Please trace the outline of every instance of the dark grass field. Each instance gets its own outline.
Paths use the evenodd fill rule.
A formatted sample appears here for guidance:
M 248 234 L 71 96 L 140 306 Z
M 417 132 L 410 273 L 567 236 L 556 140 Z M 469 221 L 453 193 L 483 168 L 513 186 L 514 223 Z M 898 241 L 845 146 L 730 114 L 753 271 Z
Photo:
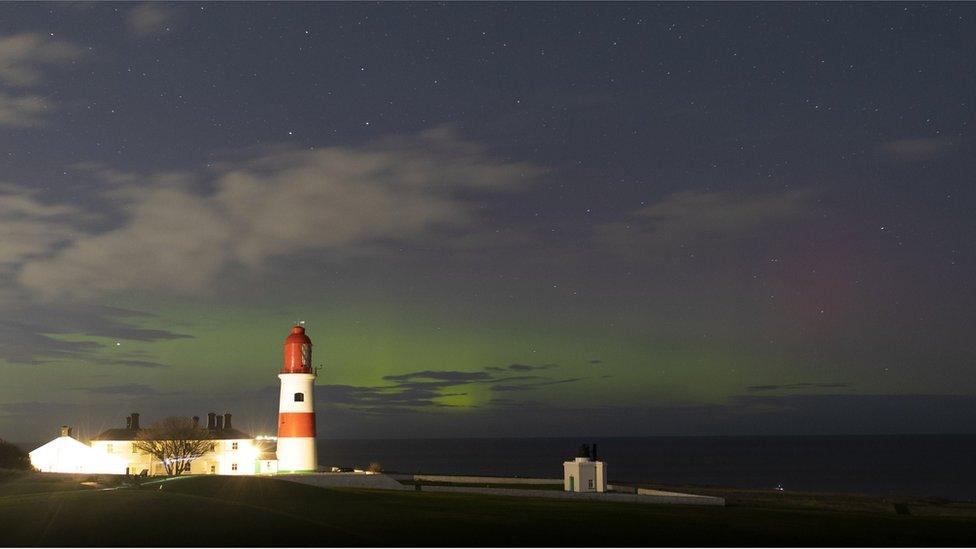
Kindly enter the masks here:
M 735 506 L 716 508 L 553 500 L 462 494 L 316 488 L 268 478 L 195 477 L 117 488 L 110 479 L 94 486 L 79 483 L 85 479 L 22 473 L 0 473 L 0 545 L 115 546 L 304 546 L 354 545 L 511 546 L 797 545 L 895 545 L 959 546 L 976 544 L 976 521 L 971 517 L 898 515 L 887 506 L 826 507 L 783 504 L 750 505 L 742 496 Z

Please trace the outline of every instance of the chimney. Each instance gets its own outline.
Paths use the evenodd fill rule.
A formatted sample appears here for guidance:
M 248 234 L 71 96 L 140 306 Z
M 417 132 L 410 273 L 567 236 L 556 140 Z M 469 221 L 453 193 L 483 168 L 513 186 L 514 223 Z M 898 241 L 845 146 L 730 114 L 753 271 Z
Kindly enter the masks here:
M 591 459 L 594 461 L 598 461 L 597 447 L 597 443 L 593 443 L 591 447 L 592 449 L 592 454 Z
M 199 428 L 199 424 L 200 418 L 199 416 L 194 416 L 192 417 L 193 423 L 193 427 L 194 429 Z
M 131 422 L 132 424 L 132 419 L 131 415 L 126 417 L 126 428 L 127 430 L 132 428 Z
M 62 437 L 68 436 L 69 438 L 72 434 L 72 431 L 70 427 L 66 425 L 62 425 L 59 430 L 59 436 Z
M 140 429 L 139 424 L 139 413 L 132 413 L 131 416 L 131 429 L 136 430 Z
M 585 458 L 590 459 L 590 449 L 588 444 L 582 444 L 579 448 L 577 455 L 578 458 Z
M 232 415 L 229 413 L 225 413 L 224 416 L 224 428 L 227 429 L 231 429 L 231 419 Z
M 215 428 L 215 418 L 216 414 L 214 412 L 210 412 L 209 414 L 208 412 L 208 420 L 207 429 L 210 430 L 214 430 Z
M 216 415 L 216 428 L 217 430 L 221 430 L 224 428 L 223 423 L 224 417 L 220 415 Z

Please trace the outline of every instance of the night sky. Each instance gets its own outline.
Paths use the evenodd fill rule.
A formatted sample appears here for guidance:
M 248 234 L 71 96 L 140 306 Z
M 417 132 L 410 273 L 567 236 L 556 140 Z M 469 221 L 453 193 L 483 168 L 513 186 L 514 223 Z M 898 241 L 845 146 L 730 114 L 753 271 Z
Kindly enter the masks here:
M 321 371 L 316 394 L 320 437 L 917 433 L 976 432 L 976 245 L 976 157 L 970 128 L 976 100 L 976 4 L 697 4 L 98 4 L 37 3 L 0 5 L 0 437 L 16 441 L 46 441 L 64 423 L 89 436 L 138 410 L 148 422 L 171 414 L 235 413 L 235 425 L 260 435 L 274 430 L 282 342 L 294 321 L 305 320 Z

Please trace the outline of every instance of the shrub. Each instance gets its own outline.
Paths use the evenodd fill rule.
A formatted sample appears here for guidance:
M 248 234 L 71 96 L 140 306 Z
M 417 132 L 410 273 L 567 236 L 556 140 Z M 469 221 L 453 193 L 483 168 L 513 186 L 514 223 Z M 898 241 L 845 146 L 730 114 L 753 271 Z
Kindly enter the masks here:
M 0 439 L 0 468 L 6 469 L 29 470 L 33 469 L 28 454 L 15 445 Z

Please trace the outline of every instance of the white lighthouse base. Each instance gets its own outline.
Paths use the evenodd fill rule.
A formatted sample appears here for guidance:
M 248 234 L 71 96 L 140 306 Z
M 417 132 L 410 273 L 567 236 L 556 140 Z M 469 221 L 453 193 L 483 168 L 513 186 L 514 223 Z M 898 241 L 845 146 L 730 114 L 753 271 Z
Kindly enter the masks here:
M 306 437 L 296 438 L 289 437 L 285 438 L 278 438 L 277 443 L 278 473 L 299 472 L 317 472 L 318 465 L 316 459 L 315 437 Z

